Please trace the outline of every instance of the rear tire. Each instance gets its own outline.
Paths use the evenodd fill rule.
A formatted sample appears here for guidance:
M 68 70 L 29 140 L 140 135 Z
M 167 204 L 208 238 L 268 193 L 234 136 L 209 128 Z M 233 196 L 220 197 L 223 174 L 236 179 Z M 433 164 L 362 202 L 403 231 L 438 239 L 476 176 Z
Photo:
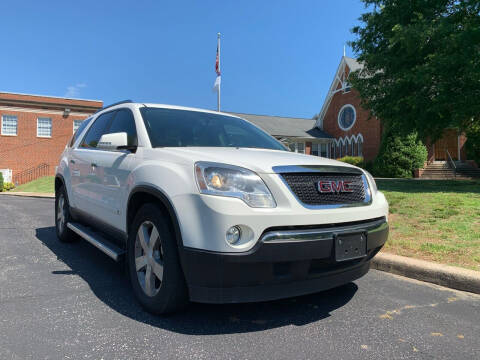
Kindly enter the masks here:
M 71 221 L 70 210 L 67 193 L 63 184 L 58 190 L 55 195 L 55 217 L 56 233 L 59 240 L 66 243 L 75 241 L 77 239 L 76 234 L 71 231 L 67 226 L 68 222 Z
M 134 294 L 144 309 L 154 314 L 165 314 L 177 311 L 188 304 L 188 292 L 179 258 L 176 239 L 169 226 L 169 222 L 158 206 L 152 203 L 147 203 L 140 208 L 135 217 L 129 233 L 127 249 L 128 265 L 128 270 Z

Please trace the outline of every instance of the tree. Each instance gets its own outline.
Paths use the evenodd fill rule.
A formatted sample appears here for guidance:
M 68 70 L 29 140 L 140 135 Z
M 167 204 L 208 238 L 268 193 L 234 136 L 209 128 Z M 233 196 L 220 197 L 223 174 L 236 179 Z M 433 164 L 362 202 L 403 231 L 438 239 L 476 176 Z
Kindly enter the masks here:
M 383 136 L 379 154 L 375 160 L 373 166 L 373 172 L 375 176 L 385 177 L 406 178 L 411 178 L 415 169 L 422 168 L 427 158 L 427 149 L 417 137 L 417 133 L 412 133 L 404 136 L 400 136 L 396 133 L 392 131 L 387 131 Z
M 351 82 L 361 95 L 363 107 L 371 110 L 383 123 L 387 129 L 394 126 L 397 131 L 408 134 L 415 130 L 422 139 L 429 137 L 433 140 L 439 137 L 445 128 L 454 127 L 466 131 L 480 125 L 480 0 L 361 0 L 370 11 L 360 17 L 362 24 L 351 29 L 358 39 L 350 43 L 359 60 L 364 66 L 362 70 L 352 73 Z

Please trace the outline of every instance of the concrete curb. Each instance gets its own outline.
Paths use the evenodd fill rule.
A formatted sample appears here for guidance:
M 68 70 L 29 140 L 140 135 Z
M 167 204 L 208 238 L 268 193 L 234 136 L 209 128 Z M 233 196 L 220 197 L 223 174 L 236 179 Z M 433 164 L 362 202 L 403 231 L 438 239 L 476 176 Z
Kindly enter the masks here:
M 55 194 L 51 193 L 44 193 L 26 192 L 0 192 L 0 195 L 6 195 L 15 196 L 26 197 L 45 198 L 55 198 Z
M 371 268 L 411 278 L 436 284 L 454 289 L 480 294 L 480 272 L 456 267 L 438 264 L 422 260 L 405 257 L 386 253 L 378 253 L 372 261 Z

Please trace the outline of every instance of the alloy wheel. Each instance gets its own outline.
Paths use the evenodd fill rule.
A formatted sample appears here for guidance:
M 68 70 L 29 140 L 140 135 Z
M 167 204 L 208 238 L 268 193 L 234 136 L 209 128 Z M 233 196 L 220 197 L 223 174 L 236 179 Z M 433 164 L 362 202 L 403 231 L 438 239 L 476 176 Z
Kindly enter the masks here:
M 159 292 L 163 278 L 163 271 L 164 267 L 163 254 L 161 243 L 160 236 L 156 227 L 151 221 L 145 221 L 139 226 L 135 241 L 135 266 L 139 283 L 146 296 L 153 297 Z

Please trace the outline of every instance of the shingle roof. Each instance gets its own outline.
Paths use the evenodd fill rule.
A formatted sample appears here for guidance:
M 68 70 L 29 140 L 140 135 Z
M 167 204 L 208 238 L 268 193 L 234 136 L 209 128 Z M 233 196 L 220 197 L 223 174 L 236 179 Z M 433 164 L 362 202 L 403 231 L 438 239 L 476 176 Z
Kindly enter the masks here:
M 277 116 L 262 115 L 248 114 L 229 112 L 231 114 L 245 119 L 258 126 L 273 136 L 297 137 L 302 138 L 333 138 L 323 131 L 315 127 L 316 120 L 311 119 L 283 117 Z

